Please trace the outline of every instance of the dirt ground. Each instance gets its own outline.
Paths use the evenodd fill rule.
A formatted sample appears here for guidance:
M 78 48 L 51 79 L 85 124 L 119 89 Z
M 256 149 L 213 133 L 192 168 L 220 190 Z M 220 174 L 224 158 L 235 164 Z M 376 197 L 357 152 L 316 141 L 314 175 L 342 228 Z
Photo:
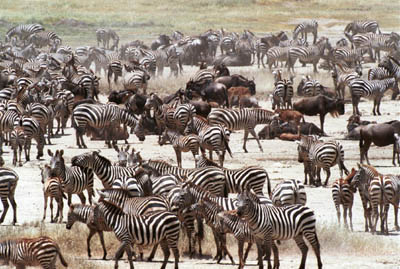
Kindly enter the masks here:
M 20 177 L 16 193 L 16 199 L 18 206 L 18 224 L 42 220 L 43 213 L 43 199 L 39 165 L 43 165 L 50 161 L 46 150 L 64 149 L 66 162 L 70 164 L 70 159 L 75 155 L 88 151 L 101 149 L 101 153 L 112 160 L 116 160 L 116 151 L 105 147 L 104 142 L 87 140 L 88 150 L 78 149 L 75 144 L 75 136 L 73 128 L 66 128 L 66 135 L 61 138 L 52 138 L 53 145 L 45 146 L 45 157 L 39 161 L 34 160 L 19 167 L 14 168 Z M 249 153 L 244 153 L 242 149 L 243 139 L 243 131 L 237 131 L 231 135 L 230 145 L 233 153 L 233 158 L 227 157 L 226 168 L 236 168 L 248 165 L 258 165 L 265 168 L 271 178 L 273 186 L 282 179 L 294 178 L 303 180 L 303 165 L 297 162 L 297 143 L 277 140 L 267 140 L 261 141 L 264 152 L 260 152 L 255 140 L 250 140 L 247 145 Z M 398 247 L 396 251 L 385 249 L 372 254 L 355 253 L 342 251 L 324 251 L 324 245 L 330 242 L 321 241 L 323 268 L 400 268 L 400 258 L 399 253 L 400 245 L 399 232 L 391 230 L 389 236 L 376 235 L 375 238 L 389 244 L 395 243 Z M 351 104 L 346 104 L 346 114 L 336 119 L 327 114 L 325 125 L 325 131 L 329 136 L 323 140 L 336 139 L 342 143 L 345 151 L 345 165 L 350 169 L 357 166 L 359 159 L 358 141 L 342 140 L 345 134 L 347 120 L 352 110 Z M 331 189 L 322 187 L 317 188 L 307 187 L 307 205 L 314 210 L 319 225 L 335 225 L 337 221 L 336 213 L 331 196 Z M 158 136 L 148 136 L 144 142 L 139 142 L 135 136 L 130 136 L 129 141 L 136 150 L 140 150 L 144 159 L 162 159 L 176 165 L 175 153 L 170 145 L 160 147 L 157 142 Z M 386 96 L 381 108 L 383 115 L 379 117 L 371 116 L 372 105 L 371 101 L 360 103 L 360 110 L 364 120 L 372 120 L 383 122 L 395 119 L 400 119 L 400 101 L 390 101 Z M 370 161 L 382 174 L 400 174 L 399 167 L 392 167 L 392 146 L 380 148 L 372 146 L 369 152 Z M 179 268 L 237 268 L 225 261 L 220 265 L 216 265 L 214 260 L 192 260 L 182 256 Z M 354 233 L 363 234 L 370 238 L 370 234 L 364 233 L 364 221 L 361 200 L 356 193 L 353 214 Z M 285 252 L 281 254 L 281 268 L 297 268 L 300 262 L 300 251 L 294 252 Z M 194 167 L 194 161 L 190 153 L 183 153 L 183 167 Z M 310 249 L 307 262 L 307 268 L 316 268 L 316 258 Z M 153 268 L 161 265 L 158 263 L 151 263 L 135 262 L 136 268 Z M 6 152 L 3 156 L 7 166 L 11 167 L 12 155 L 7 147 Z M 334 166 L 329 184 L 339 177 L 339 168 Z M 113 261 L 102 262 L 98 261 L 98 266 L 109 268 L 113 267 Z M 389 228 L 394 227 L 393 209 L 389 211 Z M 306 121 L 314 122 L 319 126 L 319 117 L 305 117 Z M 10 225 L 12 218 L 12 211 L 9 212 L 3 225 Z M 32 145 L 31 160 L 36 157 L 36 145 Z M 247 265 L 255 267 L 255 257 L 253 254 Z M 260 103 L 264 108 L 271 109 L 271 103 L 264 101 Z M 214 245 L 210 244 L 211 248 L 205 250 L 210 254 L 215 254 Z M 109 249 L 108 257 L 112 257 L 117 249 Z M 120 268 L 129 268 L 126 262 L 120 262 Z M 96 179 L 95 188 L 102 188 L 100 181 Z M 67 206 L 64 207 L 64 218 L 66 218 Z M 86 259 L 86 252 L 79 258 Z M 234 256 L 237 262 L 237 254 L 235 249 Z M 77 196 L 73 198 L 74 202 L 78 202 Z M 173 264 L 169 263 L 167 268 L 172 268 Z M 170 262 L 174 259 L 171 253 Z M 257 131 L 263 127 L 258 125 Z M 46 222 L 49 222 L 49 214 Z M 157 260 L 161 260 L 160 254 Z

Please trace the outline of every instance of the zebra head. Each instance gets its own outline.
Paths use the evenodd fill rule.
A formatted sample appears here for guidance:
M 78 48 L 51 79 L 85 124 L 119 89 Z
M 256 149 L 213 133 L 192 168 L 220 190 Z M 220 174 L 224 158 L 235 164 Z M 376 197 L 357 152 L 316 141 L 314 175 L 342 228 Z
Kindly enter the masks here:
M 82 210 L 85 205 L 79 204 L 71 204 L 69 208 L 68 214 L 67 217 L 66 229 L 70 230 L 75 222 L 80 220 L 79 216 L 79 212 Z
M 140 154 L 140 151 L 135 151 L 135 150 L 133 147 L 132 150 L 130 154 L 128 156 L 127 163 L 129 167 L 131 166 L 138 165 L 142 165 L 143 163 L 143 159 Z
M 161 99 L 154 93 L 151 93 L 149 97 L 150 98 L 147 98 L 144 108 L 147 109 L 155 108 L 160 107 L 163 103 Z
M 41 179 L 42 177 L 41 183 L 44 184 L 46 180 L 50 177 L 51 172 L 51 168 L 50 166 L 46 164 L 44 167 L 40 167 L 41 171 Z
M 140 142 L 141 141 L 145 141 L 146 130 L 144 126 L 146 117 L 143 113 L 142 115 L 140 115 L 133 130 L 134 134 L 136 135 Z
M 360 190 L 365 186 L 367 178 L 366 168 L 358 163 L 358 169 L 354 175 L 352 180 L 350 184 L 350 185 L 354 190 L 357 186 Z
M 94 152 L 88 152 L 75 156 L 71 159 L 71 162 L 73 166 L 78 166 L 84 168 L 93 168 L 95 161 L 96 156 L 100 153 L 96 151 L 92 151 Z
M 170 138 L 168 129 L 165 129 L 163 133 L 159 136 L 158 143 L 161 146 L 165 145 L 166 143 L 170 141 Z
M 118 164 L 119 166 L 126 167 L 127 166 L 127 162 L 128 158 L 130 145 L 126 146 L 125 149 L 122 145 L 119 149 L 117 145 L 114 145 L 114 148 L 115 150 L 118 154 Z
M 253 190 L 252 190 L 248 189 L 238 195 L 237 200 L 238 198 L 237 210 L 237 214 L 240 218 L 248 216 L 254 206 L 255 203 L 260 203 L 260 201 L 256 194 L 255 194 Z
M 65 168 L 65 162 L 63 157 L 64 151 L 65 150 L 56 150 L 55 155 L 49 148 L 48 150 L 48 154 L 51 158 L 50 163 L 50 176 L 59 176 L 64 172 Z

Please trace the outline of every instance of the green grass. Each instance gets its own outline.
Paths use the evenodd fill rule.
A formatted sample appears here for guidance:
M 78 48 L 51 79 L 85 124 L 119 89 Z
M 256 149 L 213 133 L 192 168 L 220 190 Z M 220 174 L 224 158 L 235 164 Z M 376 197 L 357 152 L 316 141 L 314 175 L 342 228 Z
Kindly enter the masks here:
M 94 30 L 98 27 L 111 27 L 119 33 L 123 41 L 129 40 L 140 39 L 149 41 L 161 33 L 170 33 L 174 30 L 180 30 L 187 34 L 197 34 L 210 28 L 215 29 L 223 27 L 231 31 L 241 31 L 246 28 L 261 33 L 282 30 L 292 30 L 297 20 L 308 18 L 315 18 L 321 21 L 321 28 L 328 28 L 338 25 L 343 25 L 350 20 L 368 18 L 377 19 L 383 29 L 396 30 L 400 28 L 400 22 L 397 12 L 387 12 L 387 10 L 400 10 L 400 1 L 382 1 L 378 0 L 364 1 L 350 1 L 340 0 L 334 1 L 312 0 L 308 1 L 250 0 L 200 0 L 196 1 L 176 0 L 165 1 L 157 0 L 153 1 L 137 0 L 133 1 L 123 0 L 89 0 L 85 1 L 75 0 L 59 0 L 55 1 L 39 0 L 2 0 L 0 12 L 0 32 L 4 32 L 13 24 L 35 22 L 42 23 L 48 30 L 54 30 L 62 36 L 67 44 L 75 46 L 87 42 L 94 44 Z M 73 19 L 83 22 L 82 26 L 74 27 L 67 24 L 57 24 L 64 19 Z M 323 23 L 323 19 L 330 19 L 329 23 Z

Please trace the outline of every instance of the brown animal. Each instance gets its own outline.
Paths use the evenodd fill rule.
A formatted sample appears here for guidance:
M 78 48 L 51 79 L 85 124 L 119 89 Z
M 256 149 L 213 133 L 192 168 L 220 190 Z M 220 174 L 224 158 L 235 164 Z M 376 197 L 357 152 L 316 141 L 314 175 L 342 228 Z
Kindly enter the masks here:
M 289 141 L 293 141 L 300 140 L 300 135 L 296 134 L 286 133 L 284 133 L 280 135 L 279 138 L 281 140 Z
M 232 87 L 228 89 L 228 97 L 230 106 L 233 106 L 231 105 L 232 103 L 234 98 L 240 99 L 243 96 L 250 96 L 255 94 L 255 90 L 253 93 L 250 88 L 242 86 L 238 86 L 236 87 Z
M 377 146 L 380 147 L 391 145 L 393 144 L 393 155 L 392 162 L 395 167 L 396 165 L 395 161 L 396 149 L 396 143 L 397 139 L 394 134 L 400 134 L 400 121 L 392 121 L 387 123 L 377 124 L 371 124 L 364 127 L 360 129 L 360 138 L 359 142 L 360 154 L 360 161 L 362 164 L 365 158 L 370 166 L 370 162 L 368 156 L 368 151 L 372 142 Z
M 324 131 L 324 122 L 326 114 L 329 113 L 334 117 L 345 114 L 344 99 L 335 99 L 321 95 L 317 96 L 307 98 L 303 98 L 297 101 L 293 104 L 293 108 L 298 111 L 305 115 L 312 116 L 319 114 L 320 120 L 320 126 L 323 133 Z

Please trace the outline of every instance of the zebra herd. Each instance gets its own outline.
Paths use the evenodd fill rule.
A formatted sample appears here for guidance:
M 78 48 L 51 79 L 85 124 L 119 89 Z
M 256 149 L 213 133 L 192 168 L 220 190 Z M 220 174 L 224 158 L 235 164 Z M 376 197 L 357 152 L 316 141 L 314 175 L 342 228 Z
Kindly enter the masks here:
M 97 46 L 82 46 L 73 50 L 53 32 L 47 32 L 39 23 L 15 26 L 6 33 L 5 45 L 0 47 L 0 153 L 5 155 L 3 144 L 11 148 L 14 166 L 22 166 L 21 154 L 24 149 L 26 163 L 30 161 L 31 140 L 36 139 L 37 159 L 43 158 L 45 146 L 50 145 L 60 130 L 63 135 L 69 120 L 75 131 L 77 148 L 85 150 L 74 156 L 65 156 L 65 149 L 47 150 L 48 163 L 40 167 L 43 187 L 44 206 L 43 221 L 46 220 L 47 201 L 50 197 L 51 222 L 63 223 L 64 198 L 69 206 L 66 227 L 69 231 L 76 221 L 88 226 L 87 255 L 92 258 L 90 242 L 94 234 L 99 233 L 104 259 L 108 258 L 103 232 L 112 232 L 120 244 L 114 255 L 116 269 L 123 254 L 127 254 L 129 265 L 133 269 L 133 256 L 143 260 L 143 247 L 154 246 L 148 259 L 152 260 L 159 245 L 164 256 L 161 268 L 166 268 L 171 250 L 174 256 L 174 268 L 178 268 L 181 254 L 179 249 L 181 228 L 187 233 L 190 258 L 194 256 L 198 241 L 198 254 L 203 255 L 202 245 L 204 234 L 203 219 L 212 230 L 217 251 L 216 256 L 218 264 L 226 254 L 234 262 L 227 245 L 226 234 L 233 234 L 238 242 L 239 268 L 243 268 L 252 244 L 256 243 L 259 268 L 263 268 L 263 256 L 271 269 L 271 249 L 274 255 L 274 268 L 280 268 L 278 241 L 294 239 L 302 254 L 299 268 L 305 268 L 309 242 L 316 256 L 318 268 L 322 268 L 321 247 L 317 234 L 316 213 L 307 206 L 307 175 L 311 185 L 328 186 L 332 166 L 338 165 L 341 177 L 332 184 L 332 197 L 340 224 L 340 204 L 344 209 L 344 224 L 353 231 L 352 212 L 355 191 L 359 190 L 365 217 L 365 231 L 375 232 L 380 217 L 382 233 L 388 234 L 388 211 L 391 203 L 395 210 L 395 229 L 399 230 L 397 214 L 400 197 L 400 176 L 379 174 L 373 166 L 361 164 L 349 171 L 345 165 L 345 147 L 337 140 L 324 141 L 318 136 L 300 134 L 300 120 L 296 121 L 298 161 L 304 164 L 305 181 L 285 178 L 272 189 L 267 169 L 255 165 L 232 169 L 226 168 L 226 150 L 233 159 L 237 153 L 232 151 L 231 133 L 244 130 L 243 152 L 247 153 L 248 133 L 254 137 L 261 152 L 263 148 L 255 129 L 258 124 L 272 125 L 286 120 L 280 112 L 293 113 L 295 66 L 297 61 L 304 65 L 312 63 L 315 74 L 319 69 L 328 69 L 335 89 L 331 89 L 307 74 L 297 87 L 297 94 L 305 99 L 323 95 L 327 103 L 316 103 L 317 111 L 309 104 L 312 115 L 341 112 L 331 108 L 338 98 L 344 103 L 346 86 L 351 96 L 354 115 L 360 115 L 358 107 L 361 97 L 374 98 L 373 114 L 381 115 L 380 104 L 385 92 L 391 88 L 393 101 L 399 93 L 400 64 L 398 55 L 400 36 L 396 33 L 382 34 L 376 21 L 353 21 L 344 28 L 345 37 L 332 46 L 328 37 L 318 36 L 318 21 L 310 20 L 296 25 L 291 40 L 284 31 L 259 37 L 247 29 L 241 34 L 224 29 L 207 31 L 197 36 L 186 36 L 176 30 L 171 37 L 161 34 L 149 47 L 139 40 L 123 44 L 114 29 L 102 28 L 96 31 Z M 57 243 L 47 237 L 0 241 L 0 258 L 13 263 L 18 267 L 39 265 L 45 268 L 55 268 L 57 255 L 63 265 L 67 266 Z M 254 81 L 230 72 L 227 66 L 250 65 L 256 61 L 264 66 L 264 56 L 275 79 L 271 98 L 273 111 L 256 106 L 233 108 L 228 97 L 234 87 L 245 87 L 249 93 L 238 93 L 238 99 L 256 94 Z M 177 167 L 164 160 L 144 159 L 136 149 L 117 147 L 118 140 L 128 140 L 128 126 L 142 144 L 147 143 L 146 135 L 159 134 L 159 145 L 171 144 L 176 155 Z M 183 88 L 163 100 L 156 91 L 147 95 L 148 86 L 168 66 L 175 77 L 183 73 L 183 65 L 195 65 L 200 62 L 200 67 Z M 17 204 L 14 197 L 20 175 L 0 162 L 0 195 L 3 206 L 0 224 L 4 222 L 10 202 L 13 210 L 12 224 L 17 224 Z M 118 152 L 118 162 L 114 163 L 98 150 L 87 151 L 84 135 L 104 141 Z M 106 76 L 109 88 L 121 86 L 125 89 L 115 93 L 123 101 L 101 103 L 99 85 Z M 182 153 L 191 151 L 196 168 L 182 168 Z M 400 156 L 400 129 L 393 126 L 394 155 Z M 362 78 L 362 63 L 378 60 L 378 66 L 369 70 L 367 79 Z M 278 69 L 278 62 L 286 62 L 288 75 Z M 93 186 L 97 177 L 104 188 L 95 191 Z M 321 180 L 320 169 L 328 174 L 323 185 Z M 58 121 L 57 133 L 53 132 L 53 119 Z M 313 43 L 308 45 L 307 36 L 310 32 L 313 36 Z M 81 203 L 72 203 L 72 195 L 77 195 Z M 218 156 L 218 164 L 211 159 L 214 151 Z M 53 199 L 59 208 L 53 216 Z M 388 52 L 381 60 L 380 51 Z M 140 257 L 133 251 L 136 244 Z M 216 54 L 218 45 L 222 55 Z M 199 96 L 201 101 L 191 100 Z M 215 68 L 206 68 L 211 63 Z M 347 210 L 350 220 L 347 224 Z M 245 241 L 248 245 L 244 252 Z

